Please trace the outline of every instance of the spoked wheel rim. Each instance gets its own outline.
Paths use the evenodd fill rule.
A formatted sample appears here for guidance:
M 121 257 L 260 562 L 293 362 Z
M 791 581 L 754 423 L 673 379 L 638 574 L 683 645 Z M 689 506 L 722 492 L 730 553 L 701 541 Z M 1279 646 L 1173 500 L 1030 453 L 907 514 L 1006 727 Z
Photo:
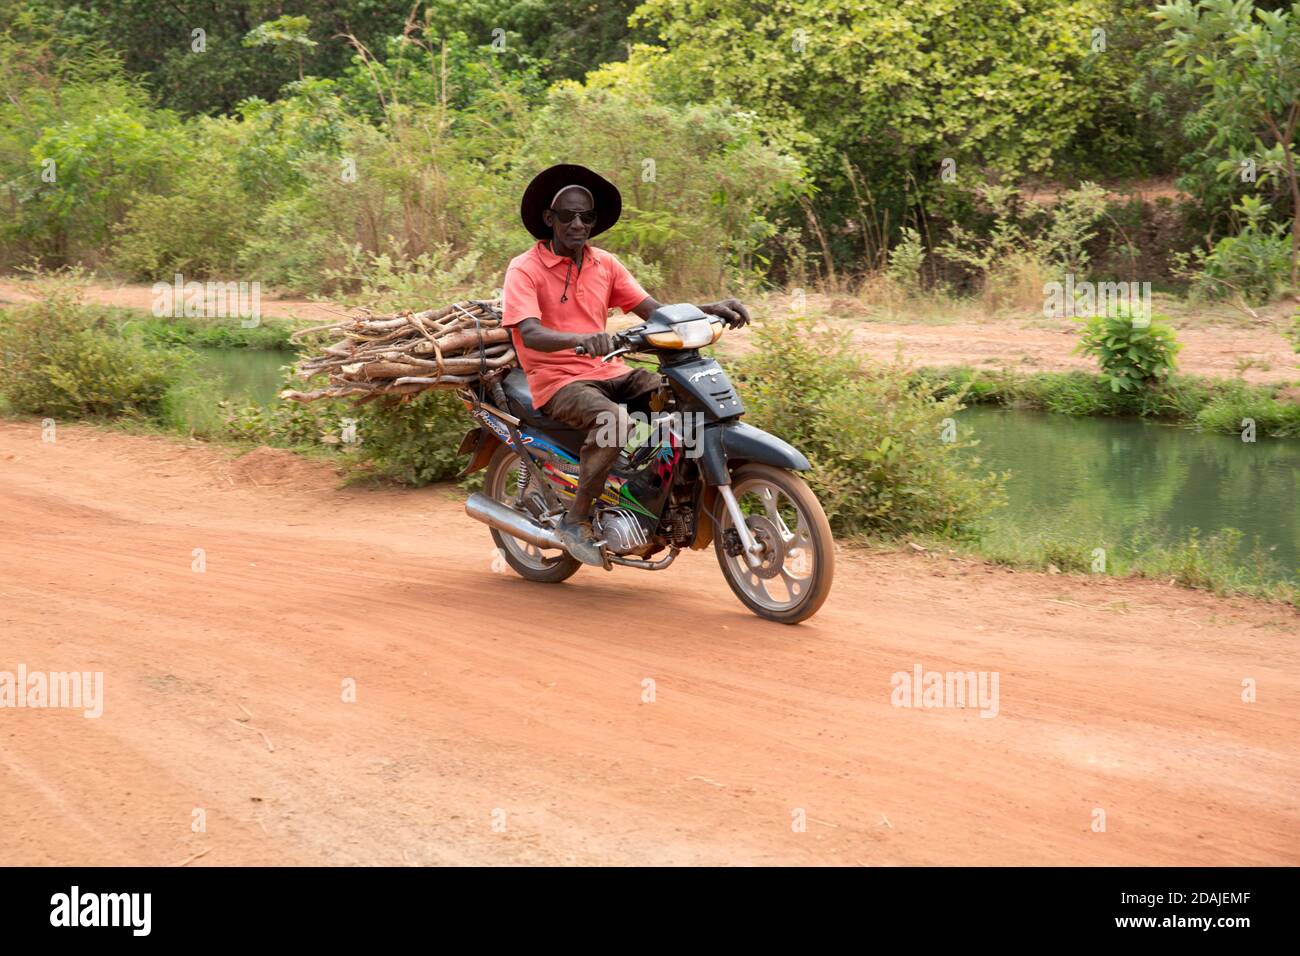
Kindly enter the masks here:
M 818 567 L 813 516 L 783 488 L 771 481 L 761 478 L 747 478 L 735 485 L 733 491 L 752 535 L 764 547 L 759 567 L 751 567 L 743 555 L 725 556 L 725 564 L 730 578 L 756 605 L 775 613 L 791 611 L 807 600 L 816 587 Z M 727 514 L 723 519 L 724 530 L 735 528 Z
M 522 495 L 518 495 L 518 483 L 521 470 L 526 473 L 525 465 L 517 455 L 512 455 L 508 463 L 503 467 L 494 470 L 490 484 L 485 490 L 488 496 L 500 502 L 538 518 L 544 510 L 544 500 L 535 480 L 531 475 Z M 532 543 L 518 539 L 498 529 L 494 529 L 498 534 L 500 542 L 515 560 L 528 567 L 538 571 L 549 570 L 568 557 L 567 552 L 560 548 L 544 549 Z

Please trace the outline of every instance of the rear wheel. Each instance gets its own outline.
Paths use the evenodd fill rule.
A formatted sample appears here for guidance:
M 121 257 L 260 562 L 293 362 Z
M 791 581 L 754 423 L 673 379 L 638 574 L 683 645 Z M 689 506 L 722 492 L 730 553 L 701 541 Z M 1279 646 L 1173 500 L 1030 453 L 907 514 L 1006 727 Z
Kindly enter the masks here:
M 545 511 L 544 497 L 522 460 L 506 444 L 500 444 L 487 466 L 484 485 L 484 495 L 535 518 Z M 503 558 L 519 574 L 526 579 L 543 583 L 558 583 L 572 576 L 583 564 L 562 549 L 544 549 L 491 527 L 490 532 Z M 527 481 L 521 495 L 519 489 L 521 472 Z
M 795 624 L 814 615 L 830 592 L 834 569 L 834 547 L 830 525 L 818 500 L 802 478 L 789 471 L 761 464 L 746 464 L 732 473 L 732 489 L 751 535 L 764 548 L 758 568 L 750 566 L 742 554 L 728 554 L 728 549 L 738 550 L 738 536 L 730 515 L 719 497 L 715 543 L 716 555 L 728 584 L 739 599 L 757 615 L 781 623 Z

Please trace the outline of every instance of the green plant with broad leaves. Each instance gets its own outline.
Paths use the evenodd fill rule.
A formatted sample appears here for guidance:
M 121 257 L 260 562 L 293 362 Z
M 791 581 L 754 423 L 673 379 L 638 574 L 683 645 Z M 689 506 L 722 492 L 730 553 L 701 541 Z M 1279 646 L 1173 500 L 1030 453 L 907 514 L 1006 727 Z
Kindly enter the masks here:
M 168 390 L 175 384 L 184 362 L 180 353 L 167 349 L 152 348 L 118 334 L 112 311 L 106 307 L 82 304 L 81 274 L 73 272 L 42 279 L 39 299 L 0 311 L 0 393 L 9 409 L 22 414 L 48 415 L 66 419 L 89 417 L 152 416 L 159 414 Z
M 1163 322 L 1141 319 L 1122 309 L 1113 309 L 1108 314 L 1091 317 L 1083 329 L 1076 351 L 1097 358 L 1102 379 L 1114 393 L 1136 397 L 1142 389 L 1154 387 L 1164 383 L 1176 367 L 1175 357 L 1180 347 L 1172 328 Z

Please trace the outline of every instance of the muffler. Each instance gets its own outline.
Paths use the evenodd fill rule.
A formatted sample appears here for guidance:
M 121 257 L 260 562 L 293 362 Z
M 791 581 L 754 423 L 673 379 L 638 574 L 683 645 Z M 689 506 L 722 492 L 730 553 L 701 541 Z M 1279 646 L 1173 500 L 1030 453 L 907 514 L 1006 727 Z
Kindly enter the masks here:
M 523 540 L 542 548 L 557 548 L 563 550 L 564 546 L 554 532 L 538 524 L 500 502 L 481 493 L 470 494 L 465 506 L 466 513 L 471 517 L 513 537 Z

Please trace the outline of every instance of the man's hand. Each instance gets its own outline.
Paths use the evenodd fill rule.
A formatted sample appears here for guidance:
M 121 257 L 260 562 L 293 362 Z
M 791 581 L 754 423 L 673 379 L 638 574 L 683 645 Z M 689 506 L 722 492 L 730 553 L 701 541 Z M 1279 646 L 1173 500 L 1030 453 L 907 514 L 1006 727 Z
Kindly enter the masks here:
M 587 355 L 598 357 L 606 355 L 615 350 L 613 336 L 608 333 L 602 332 L 586 336 L 580 339 L 577 344 L 581 345 Z
M 749 324 L 750 316 L 746 308 L 739 300 L 732 298 L 727 298 L 714 303 L 698 306 L 702 312 L 720 317 L 729 328 L 736 328 Z

